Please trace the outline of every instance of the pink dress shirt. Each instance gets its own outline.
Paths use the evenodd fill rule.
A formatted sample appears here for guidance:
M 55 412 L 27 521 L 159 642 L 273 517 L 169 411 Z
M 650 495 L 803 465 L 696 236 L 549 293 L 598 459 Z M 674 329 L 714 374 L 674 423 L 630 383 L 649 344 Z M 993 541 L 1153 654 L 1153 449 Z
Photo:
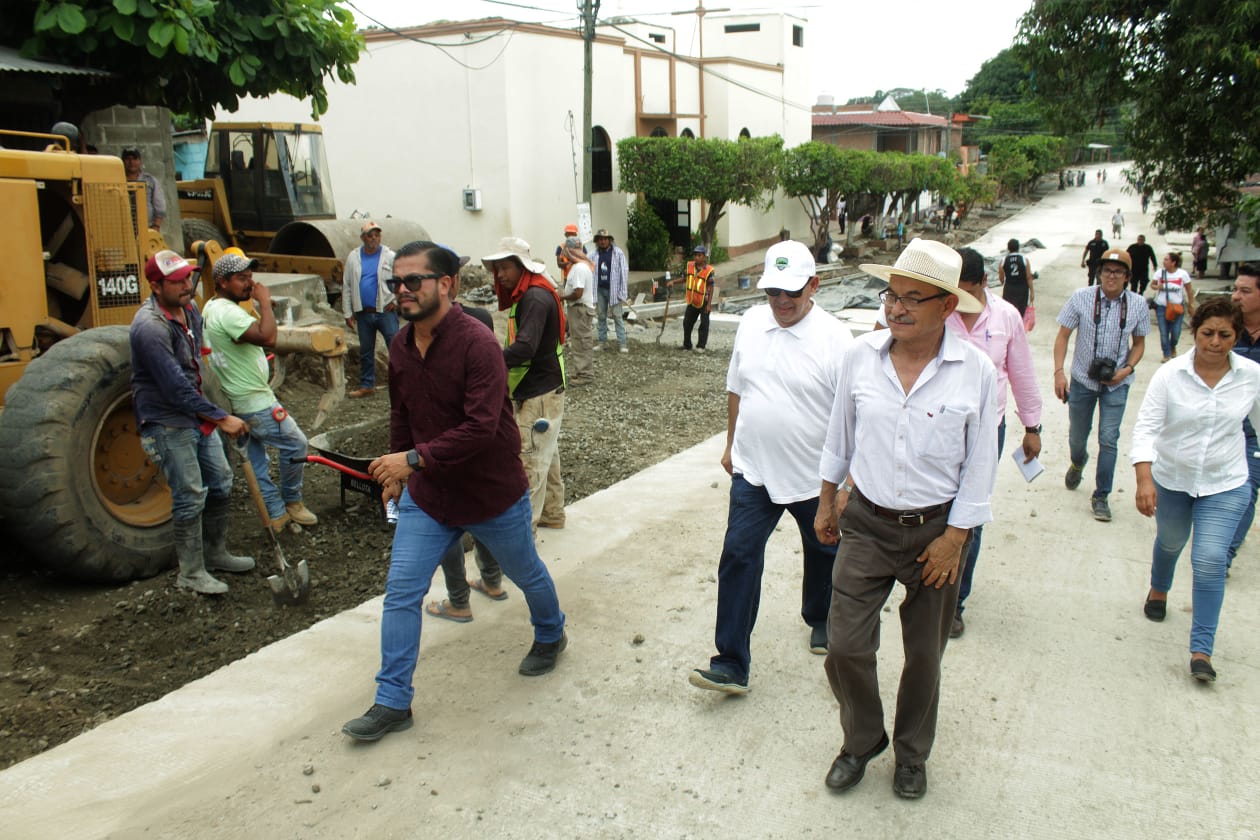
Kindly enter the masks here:
M 986 305 L 969 332 L 957 310 L 946 321 L 947 327 L 983 351 L 993 362 L 997 375 L 999 424 L 1006 414 L 1008 385 L 1015 397 L 1018 415 L 1025 428 L 1040 425 L 1042 401 L 1035 377 L 1032 356 L 1021 316 L 1015 307 L 986 289 Z

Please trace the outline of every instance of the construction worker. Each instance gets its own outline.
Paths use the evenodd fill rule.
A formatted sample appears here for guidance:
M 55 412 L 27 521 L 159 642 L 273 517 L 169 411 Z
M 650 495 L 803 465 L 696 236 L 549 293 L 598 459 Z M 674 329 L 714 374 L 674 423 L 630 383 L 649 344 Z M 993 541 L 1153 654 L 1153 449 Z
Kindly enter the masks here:
M 378 331 L 384 340 L 387 350 L 399 328 L 395 298 L 387 289 L 386 282 L 393 274 L 394 251 L 382 244 L 382 228 L 372 220 L 362 223 L 360 237 L 363 244 L 350 252 L 345 262 L 343 275 L 342 310 L 347 326 L 357 331 L 360 347 L 360 364 L 359 387 L 347 392 L 350 398 L 372 397 L 375 393 L 375 356 L 376 338 Z
M 561 281 L 566 280 L 571 263 L 563 256 L 563 251 L 565 247 L 564 241 L 570 238 L 576 238 L 578 235 L 578 225 L 571 223 L 564 226 L 564 233 L 561 244 L 556 247 L 555 251 L 556 263 L 561 272 Z
M 707 262 L 708 251 L 704 245 L 697 245 L 693 250 L 693 260 L 687 263 L 683 278 L 669 281 L 669 286 L 684 281 L 686 285 L 686 306 L 683 325 L 684 335 L 682 350 L 689 351 L 693 349 L 691 336 L 693 327 L 699 319 L 698 341 L 695 346 L 697 352 L 703 353 L 706 349 L 709 327 L 710 312 L 715 285 L 714 275 L 716 270 Z
M 121 158 L 124 165 L 126 180 L 144 182 L 146 189 L 147 219 L 149 228 L 160 229 L 166 215 L 165 197 L 160 183 L 156 177 L 144 171 L 141 150 L 136 146 L 126 146 L 121 151 Z

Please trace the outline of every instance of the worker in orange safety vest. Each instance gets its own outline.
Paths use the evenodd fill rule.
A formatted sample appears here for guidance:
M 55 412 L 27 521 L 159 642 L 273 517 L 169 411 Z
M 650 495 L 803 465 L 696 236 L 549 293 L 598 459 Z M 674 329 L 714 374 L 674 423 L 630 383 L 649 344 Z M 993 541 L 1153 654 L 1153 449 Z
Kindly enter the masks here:
M 669 281 L 669 285 L 684 281 L 686 285 L 683 344 L 680 349 L 688 351 L 692 350 L 692 329 L 699 319 L 698 340 L 695 345 L 695 350 L 701 353 L 705 351 L 709 329 L 710 314 L 715 287 L 715 270 L 707 261 L 707 247 L 698 244 L 693 251 L 693 260 L 688 262 L 685 269 L 684 277 Z

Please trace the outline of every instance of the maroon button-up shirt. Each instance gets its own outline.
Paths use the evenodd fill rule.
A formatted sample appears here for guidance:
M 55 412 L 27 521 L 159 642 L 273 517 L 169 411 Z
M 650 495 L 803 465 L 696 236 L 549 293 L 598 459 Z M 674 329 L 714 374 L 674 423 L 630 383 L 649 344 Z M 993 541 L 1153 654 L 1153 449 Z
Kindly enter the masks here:
M 408 491 L 417 505 L 440 524 L 459 527 L 499 516 L 526 493 L 529 484 L 519 457 L 522 441 L 512 412 L 503 353 L 493 333 L 455 304 L 434 329 L 434 338 L 423 358 L 413 342 L 413 324 L 406 324 L 391 343 L 389 359 L 389 388 L 391 401 L 390 448 L 395 453 L 415 448 L 425 463 L 408 481 Z

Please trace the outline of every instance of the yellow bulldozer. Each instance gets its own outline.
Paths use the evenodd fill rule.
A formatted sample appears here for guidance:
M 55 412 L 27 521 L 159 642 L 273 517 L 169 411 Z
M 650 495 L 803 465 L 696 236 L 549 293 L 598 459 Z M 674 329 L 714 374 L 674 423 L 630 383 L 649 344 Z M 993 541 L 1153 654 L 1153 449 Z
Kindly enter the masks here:
M 154 575 L 174 562 L 169 491 L 159 470 L 142 451 L 130 394 L 130 355 L 127 325 L 150 291 L 142 269 L 148 256 L 166 246 L 159 233 L 137 224 L 135 208 L 145 208 L 144 183 L 127 181 L 119 157 L 74 154 L 62 136 L 0 130 L 0 252 L 5 256 L 5 274 L 0 280 L 0 527 L 56 574 L 83 581 L 116 582 Z M 276 353 L 312 352 L 325 358 L 329 389 L 321 409 L 329 409 L 344 391 L 344 335 L 338 327 L 322 325 L 280 331 Z M 217 241 L 199 246 L 204 265 L 221 253 Z

